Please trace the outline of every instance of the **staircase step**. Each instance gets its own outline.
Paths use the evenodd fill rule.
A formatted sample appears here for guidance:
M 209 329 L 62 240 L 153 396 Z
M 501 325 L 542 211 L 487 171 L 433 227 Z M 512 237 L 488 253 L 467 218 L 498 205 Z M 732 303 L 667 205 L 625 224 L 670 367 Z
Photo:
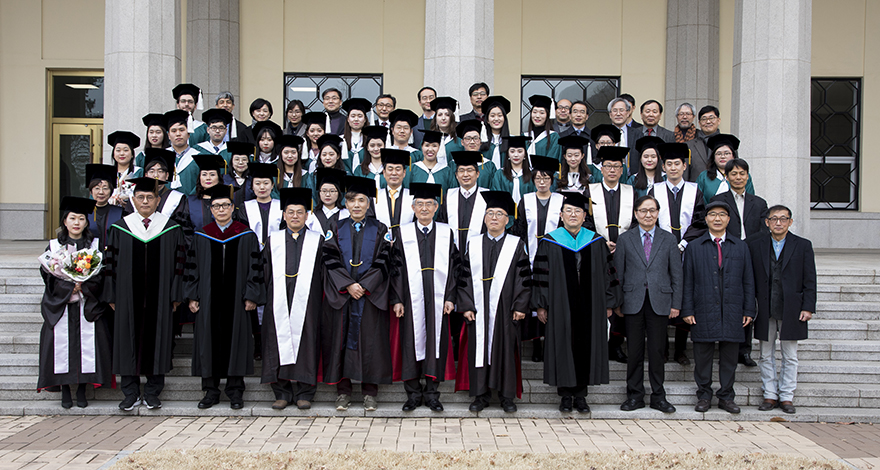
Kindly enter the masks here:
M 818 301 L 863 301 L 876 302 L 880 301 L 880 285 L 874 284 L 852 285 L 833 285 L 819 284 L 818 289 Z

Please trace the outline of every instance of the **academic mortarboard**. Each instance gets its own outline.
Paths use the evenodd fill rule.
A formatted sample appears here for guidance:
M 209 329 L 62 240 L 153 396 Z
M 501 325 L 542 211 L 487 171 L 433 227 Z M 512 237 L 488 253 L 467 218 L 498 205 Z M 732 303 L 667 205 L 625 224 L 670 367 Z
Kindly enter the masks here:
M 409 152 L 405 150 L 386 148 L 381 148 L 380 153 L 383 165 L 392 164 L 399 164 L 405 167 L 409 166 L 411 161 L 411 156 Z
M 307 126 L 314 124 L 320 125 L 323 129 L 326 123 L 326 119 L 327 115 L 321 112 L 309 112 L 304 115 L 302 121 Z
M 630 149 L 626 147 L 608 146 L 602 146 L 597 153 L 597 158 L 601 161 L 616 161 L 623 162 L 626 158 Z
M 564 191 L 560 193 L 564 196 L 563 205 L 570 205 L 582 209 L 586 211 L 589 210 L 590 202 L 588 198 L 581 193 L 576 191 Z
M 149 192 L 157 195 L 160 184 L 165 184 L 165 182 L 153 178 L 147 177 L 141 177 L 127 180 L 130 184 L 131 182 L 134 186 L 132 193 L 143 192 Z
M 172 89 L 173 98 L 178 101 L 181 95 L 190 95 L 193 97 L 194 101 L 198 102 L 199 100 L 200 88 L 190 83 L 183 83 L 178 85 Z
M 454 162 L 458 167 L 465 166 L 472 166 L 478 169 L 483 159 L 482 153 L 475 151 L 455 151 L 451 153 Z
M 227 144 L 226 148 L 229 154 L 234 155 L 245 155 L 249 157 L 254 156 L 256 149 L 254 144 L 244 141 L 239 141 L 229 140 Z
M 410 183 L 409 191 L 411 196 L 415 199 L 433 199 L 440 198 L 442 193 L 442 186 L 438 184 L 426 183 Z
M 621 139 L 621 134 L 620 129 L 610 124 L 601 124 L 594 127 L 591 131 L 591 138 L 593 142 L 598 142 L 602 135 L 607 135 L 614 143 L 619 143 Z
M 347 113 L 351 113 L 352 110 L 358 110 L 362 111 L 366 115 L 372 108 L 372 104 L 370 101 L 363 98 L 351 98 L 343 102 L 342 109 Z
M 413 112 L 409 110 L 405 109 L 396 109 L 389 114 L 389 123 L 392 128 L 397 122 L 402 121 L 407 122 L 411 128 L 415 128 L 418 123 L 419 117 Z
M 660 158 L 665 162 L 665 161 L 673 159 L 679 159 L 685 163 L 689 163 L 690 151 L 686 143 L 662 143 L 657 147 Z
M 260 136 L 264 130 L 268 130 L 273 134 L 273 139 L 277 144 L 277 139 L 284 133 L 280 126 L 269 120 L 266 121 L 262 121 L 255 123 L 253 128 L 252 133 L 254 140 L 258 142 L 260 140 Z
M 423 142 L 434 143 L 442 143 L 442 133 L 438 131 L 419 129 L 417 129 L 423 133 Z
M 320 189 L 323 184 L 327 183 L 335 185 L 341 194 L 344 192 L 344 184 L 346 176 L 346 171 L 333 168 L 317 168 L 315 171 L 317 189 Z
M 567 136 L 559 138 L 558 143 L 562 147 L 563 151 L 567 149 L 575 149 L 583 151 L 584 147 L 588 145 L 589 141 L 584 137 L 573 134 Z
M 533 108 L 538 107 L 546 109 L 548 113 L 552 106 L 552 99 L 545 95 L 533 95 L 528 99 Z
M 366 147 L 367 141 L 375 139 L 385 142 L 388 134 L 388 128 L 381 126 L 367 126 L 362 129 L 362 134 L 364 137 L 364 147 Z
M 136 148 L 140 146 L 140 138 L 135 134 L 129 131 L 115 131 L 107 136 L 107 144 L 114 148 L 118 143 L 122 143 L 128 145 L 132 151 Z
M 282 188 L 279 190 L 279 194 L 281 209 L 283 211 L 290 205 L 301 205 L 308 211 L 313 210 L 313 202 L 312 191 L 310 188 L 300 187 L 293 187 L 289 188 Z
M 561 171 L 561 166 L 560 161 L 554 158 L 538 155 L 529 156 L 533 171 L 541 171 L 552 177 L 555 172 Z
M 456 133 L 459 138 L 463 138 L 466 133 L 471 131 L 475 131 L 480 134 L 483 124 L 480 120 L 472 119 L 463 121 L 456 126 Z
M 202 114 L 202 121 L 208 125 L 209 125 L 215 122 L 221 122 L 225 125 L 230 125 L 233 120 L 233 115 L 228 111 L 224 109 L 220 108 L 214 108 L 206 110 Z
M 152 126 L 158 126 L 167 129 L 165 115 L 157 113 L 151 113 L 143 116 L 142 121 L 144 125 L 148 128 Z
M 659 146 L 665 143 L 661 138 L 654 136 L 645 136 L 637 140 L 635 144 L 635 148 L 639 155 L 647 148 L 651 148 L 658 149 L 659 154 Z
M 338 154 L 341 153 L 341 149 L 343 140 L 340 136 L 334 134 L 326 133 L 317 140 L 317 144 L 319 151 L 326 146 L 331 146 Z
M 354 176 L 347 176 L 345 179 L 345 183 L 346 191 L 365 195 L 370 198 L 375 198 L 377 193 L 376 184 L 374 179 Z
M 91 214 L 94 210 L 96 205 L 96 201 L 91 199 L 79 197 L 67 196 L 62 199 L 60 206 L 60 213 L 71 212 L 84 215 Z
M 494 107 L 500 107 L 504 114 L 508 114 L 511 109 L 511 104 L 509 100 L 502 96 L 490 96 L 483 101 L 481 105 L 481 109 L 485 115 L 488 115 L 490 109 Z
M 164 116 L 166 123 L 166 129 L 168 129 L 174 125 L 180 123 L 187 126 L 189 115 L 190 114 L 183 110 L 176 109 L 165 113 Z
M 704 217 L 711 210 L 715 208 L 720 208 L 726 211 L 728 215 L 731 213 L 731 209 L 729 205 L 723 201 L 717 200 L 719 201 L 712 201 L 707 204 L 704 213 Z
M 219 199 L 230 199 L 230 201 L 234 201 L 234 188 L 232 185 L 219 184 L 207 189 L 205 193 L 209 195 L 211 201 Z
M 513 136 L 506 136 L 502 137 L 508 142 L 508 148 L 512 147 L 517 148 L 528 148 L 528 141 L 531 139 L 527 136 L 511 135 Z
M 207 154 L 203 155 L 194 155 L 192 158 L 201 171 L 217 171 L 219 176 L 220 175 L 224 174 L 226 163 L 224 159 L 220 155 Z
M 277 165 L 268 163 L 250 162 L 248 165 L 248 173 L 251 178 L 277 178 L 279 175 L 279 169 Z
M 448 109 L 453 114 L 457 106 L 457 102 L 454 98 L 448 97 L 438 97 L 431 101 L 430 106 L 432 111 L 436 111 L 440 109 Z
M 740 141 L 736 136 L 729 134 L 720 134 L 720 133 L 708 138 L 707 145 L 713 152 L 721 146 L 726 145 L 730 147 L 732 151 L 737 151 L 740 143 Z
M 158 148 L 148 148 L 150 147 L 144 149 L 144 173 L 146 173 L 151 167 L 154 162 L 161 164 L 168 173 L 171 180 L 176 170 L 174 165 L 176 158 L 176 154 L 170 150 Z
M 505 191 L 483 191 L 478 193 L 483 197 L 486 202 L 486 209 L 497 208 L 504 210 L 509 216 L 515 214 L 515 204 L 509 192 Z
M 279 149 L 286 147 L 291 147 L 299 149 L 301 148 L 304 142 L 304 138 L 296 135 L 288 134 L 280 136 L 278 139 L 277 145 Z
M 115 188 L 117 185 L 117 173 L 116 169 L 113 165 L 95 164 L 86 164 L 85 168 L 86 180 L 86 185 L 90 184 L 94 180 L 100 180 L 107 181 L 111 188 Z

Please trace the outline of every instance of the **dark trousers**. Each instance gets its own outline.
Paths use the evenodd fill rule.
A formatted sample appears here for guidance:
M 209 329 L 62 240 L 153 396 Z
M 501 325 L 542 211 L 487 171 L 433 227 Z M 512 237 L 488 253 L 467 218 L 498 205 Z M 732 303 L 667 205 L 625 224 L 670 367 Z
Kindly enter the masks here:
M 242 401 L 245 388 L 245 384 L 243 376 L 229 376 L 226 380 L 225 392 L 228 398 L 233 401 Z M 202 386 L 202 390 L 206 392 L 206 396 L 219 399 L 220 395 L 220 391 L 219 387 L 221 378 L 217 377 L 203 377 L 201 380 Z
M 587 395 L 587 387 L 585 384 L 584 386 L 566 387 L 557 387 L 557 392 L 560 397 L 568 397 L 585 398 Z
M 610 334 L 608 342 L 609 350 L 610 351 L 622 346 L 626 335 L 626 324 L 623 319 L 615 315 L 610 316 Z
M 750 354 L 752 345 L 752 340 L 753 336 L 752 331 L 753 323 L 749 323 L 744 329 L 746 338 L 742 343 L 740 343 L 738 351 L 739 355 L 743 355 Z
M 290 403 L 294 401 L 294 387 L 293 383 L 289 380 L 282 379 L 278 379 L 278 381 L 270 384 L 273 391 L 276 400 L 284 400 Z
M 351 396 L 353 391 L 351 379 L 345 378 L 340 381 L 337 385 L 337 393 Z M 363 396 L 374 396 L 374 397 L 378 395 L 378 384 L 374 384 L 363 383 L 361 384 L 362 392 Z
M 317 385 L 308 384 L 300 382 L 295 383 L 289 380 L 283 379 L 278 379 L 278 382 L 271 384 L 276 400 L 284 400 L 290 403 L 300 400 L 313 401 L 315 395 L 317 390 Z
M 694 378 L 698 387 L 697 398 L 711 400 L 712 396 L 712 379 L 713 359 L 716 342 L 693 342 L 694 356 Z M 715 395 L 721 400 L 734 400 L 735 396 L 734 387 L 739 342 L 717 342 L 719 353 L 719 378 L 721 387 Z
M 164 388 L 165 376 L 163 375 L 146 375 L 147 381 L 144 387 L 144 396 L 158 397 Z M 121 381 L 120 385 L 123 392 L 126 397 L 140 395 L 140 376 L 121 376 Z
M 646 350 L 646 337 L 647 339 L 647 353 L 649 365 L 649 378 L 652 390 L 651 400 L 652 404 L 665 397 L 664 381 L 665 371 L 664 356 L 668 317 L 656 314 L 651 305 L 647 290 L 642 308 L 637 314 L 629 314 L 624 316 L 627 334 L 628 357 L 626 381 L 627 385 L 627 397 L 639 401 L 643 401 L 645 396 L 644 379 L 644 362 Z
M 423 400 L 439 399 L 440 394 L 438 390 L 439 383 L 433 377 L 424 376 L 425 383 L 423 386 L 420 378 L 412 379 L 404 381 L 404 388 L 408 398 L 418 400 Z

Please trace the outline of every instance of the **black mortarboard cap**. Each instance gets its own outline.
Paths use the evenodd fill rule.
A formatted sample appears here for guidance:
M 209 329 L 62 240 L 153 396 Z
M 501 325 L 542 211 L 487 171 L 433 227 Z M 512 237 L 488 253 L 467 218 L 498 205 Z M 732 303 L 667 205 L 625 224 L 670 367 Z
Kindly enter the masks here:
M 621 133 L 619 128 L 610 124 L 601 124 L 594 127 L 591 131 L 591 138 L 593 142 L 597 142 L 601 136 L 606 135 L 610 137 L 613 142 L 619 143 L 621 139 Z
M 85 168 L 86 180 L 86 185 L 90 184 L 94 180 L 106 180 L 111 188 L 115 188 L 117 185 L 117 173 L 116 169 L 113 165 L 95 164 L 86 164 Z
M 175 173 L 176 169 L 175 166 L 176 154 L 170 150 L 158 148 L 148 148 L 150 147 L 144 149 L 144 174 L 150 169 L 152 162 L 158 162 L 162 164 L 169 173 L 169 179 L 171 179 Z
M 370 198 L 375 198 L 377 192 L 375 179 L 371 178 L 367 178 L 348 175 L 345 179 L 346 192 L 351 192 L 363 194 Z
M 310 188 L 300 187 L 293 187 L 289 188 L 281 188 L 279 191 L 279 196 L 282 212 L 291 204 L 304 206 L 307 211 L 311 211 L 313 208 L 313 202 L 312 191 Z
M 415 199 L 433 199 L 440 198 L 442 194 L 442 186 L 438 184 L 426 183 L 410 183 L 410 195 Z
M 198 102 L 199 98 L 200 88 L 190 83 L 183 83 L 178 85 L 172 89 L 173 98 L 177 101 L 181 95 L 189 94 L 193 97 L 194 101 Z
M 457 105 L 457 101 L 451 97 L 438 97 L 431 101 L 430 105 L 431 111 L 436 111 L 440 109 L 448 109 L 453 114 Z
M 533 171 L 541 171 L 551 176 L 552 177 L 555 172 L 561 172 L 560 161 L 554 158 L 538 155 L 530 155 L 530 160 Z
M 159 126 L 163 128 L 163 129 L 167 129 L 166 119 L 164 114 L 155 113 L 151 113 L 143 116 L 142 121 L 144 125 L 148 128 L 151 126 Z
M 208 154 L 202 155 L 195 155 L 192 157 L 195 162 L 201 171 L 208 171 L 215 170 L 220 175 L 224 174 L 226 164 L 224 159 L 220 155 Z
M 329 145 L 335 149 L 337 153 L 341 153 L 341 149 L 343 140 L 340 136 L 334 134 L 326 133 L 317 140 L 317 144 L 319 151 L 324 147 Z M 340 158 L 342 157 L 340 154 Z
M 307 112 L 303 117 L 302 122 L 307 126 L 313 124 L 318 124 L 323 128 L 326 124 L 326 119 L 327 115 L 321 112 Z
M 278 178 L 280 170 L 276 164 L 254 162 L 250 162 L 248 165 L 248 173 L 251 178 Z
M 253 137 L 255 141 L 260 141 L 260 136 L 263 132 L 263 131 L 268 129 L 274 135 L 274 139 L 277 145 L 277 139 L 284 133 L 280 126 L 269 120 L 265 121 L 262 121 L 255 123 L 252 132 Z
M 686 143 L 662 143 L 657 148 L 660 157 L 664 162 L 671 159 L 680 159 L 685 163 L 689 163 L 690 151 Z
M 232 141 L 227 142 L 226 149 L 230 155 L 241 155 L 254 156 L 256 151 L 256 147 L 251 143 L 244 141 Z
M 473 166 L 478 169 L 483 159 L 482 153 L 475 151 L 455 151 L 451 153 L 454 163 L 458 166 Z
M 478 193 L 483 197 L 486 202 L 486 209 L 497 208 L 507 211 L 506 212 L 509 216 L 515 214 L 515 204 L 509 192 L 505 191 L 483 191 Z
M 384 142 L 386 140 L 388 133 L 388 128 L 381 126 L 367 126 L 362 129 L 362 134 L 364 137 L 364 146 L 365 148 L 368 140 L 376 139 Z
M 740 143 L 740 140 L 736 136 L 729 134 L 720 134 L 720 133 L 710 137 L 707 142 L 707 146 L 714 151 L 721 146 L 726 145 L 730 147 L 733 151 L 737 151 Z
M 471 131 L 475 131 L 480 134 L 483 125 L 482 121 L 474 119 L 470 119 L 460 122 L 456 127 L 456 133 L 459 138 L 463 138 L 466 133 Z
M 562 148 L 563 150 L 568 149 L 574 149 L 583 150 L 589 143 L 588 139 L 584 137 L 573 134 L 567 136 L 559 138 L 558 143 Z
M 502 137 L 508 142 L 508 148 L 512 147 L 519 148 L 528 148 L 528 141 L 531 139 L 527 136 L 512 135 L 514 136 L 506 136 Z
M 358 110 L 362 111 L 366 115 L 372 108 L 372 104 L 370 101 L 363 98 L 351 98 L 342 103 L 342 108 L 346 113 L 350 113 L 353 110 Z
M 665 143 L 661 138 L 654 136 L 646 136 L 638 139 L 635 144 L 635 148 L 639 155 L 647 148 L 653 148 L 658 149 L 659 154 L 659 146 Z
M 603 146 L 598 150 L 597 154 L 597 158 L 601 161 L 618 161 L 623 162 L 627 156 L 629 151 L 628 147 L 607 146 Z
M 438 131 L 419 129 L 417 129 L 423 133 L 423 142 L 434 143 L 442 143 L 442 133 Z
M 529 101 L 533 108 L 538 107 L 546 109 L 549 114 L 552 106 L 552 99 L 545 95 L 533 95 L 529 97 Z
M 206 110 L 202 113 L 202 121 L 209 125 L 214 122 L 221 122 L 225 125 L 231 124 L 233 120 L 233 115 L 228 111 L 224 109 L 220 108 L 214 108 Z
M 174 125 L 180 123 L 187 125 L 189 116 L 189 113 L 183 110 L 175 109 L 176 110 L 169 111 L 164 114 L 165 119 L 166 123 L 166 129 L 168 129 Z
M 342 194 L 344 191 L 344 186 L 346 175 L 346 171 L 333 168 L 317 168 L 315 171 L 316 183 L 317 189 L 320 189 L 323 184 L 327 183 L 334 184 Z
M 399 164 L 405 167 L 409 166 L 411 162 L 411 156 L 409 152 L 405 150 L 386 148 L 382 148 L 380 152 L 383 165 L 392 164 Z
M 208 194 L 211 201 L 219 199 L 230 199 L 230 201 L 234 201 L 234 188 L 232 185 L 218 184 L 210 188 L 206 189 L 206 194 Z
M 415 128 L 418 123 L 419 117 L 413 112 L 409 110 L 405 109 L 396 109 L 389 114 L 389 123 L 392 128 L 396 123 L 400 121 L 404 121 L 408 123 L 411 128 Z
M 304 142 L 304 138 L 297 135 L 288 134 L 282 136 L 278 138 L 277 145 L 279 149 L 285 147 L 291 147 L 295 148 L 300 149 Z
M 483 101 L 481 105 L 481 109 L 486 116 L 490 109 L 494 107 L 500 107 L 505 114 L 509 113 L 511 109 L 511 104 L 509 100 L 502 96 L 490 96 Z
M 588 198 L 581 193 L 576 191 L 565 191 L 560 193 L 564 196 L 563 205 L 569 205 L 580 208 L 586 211 L 590 209 L 590 202 Z
M 94 210 L 96 205 L 96 201 L 91 199 L 79 197 L 67 196 L 61 200 L 60 207 L 60 213 L 71 212 L 86 215 L 91 214 Z
M 147 177 L 142 177 L 126 180 L 134 185 L 133 193 L 140 192 L 149 192 L 157 194 L 159 189 L 160 184 L 165 184 L 165 182 L 153 178 Z
M 107 136 L 107 143 L 112 147 L 119 143 L 123 143 L 128 145 L 132 151 L 136 148 L 140 146 L 140 138 L 135 134 L 129 131 L 115 131 Z

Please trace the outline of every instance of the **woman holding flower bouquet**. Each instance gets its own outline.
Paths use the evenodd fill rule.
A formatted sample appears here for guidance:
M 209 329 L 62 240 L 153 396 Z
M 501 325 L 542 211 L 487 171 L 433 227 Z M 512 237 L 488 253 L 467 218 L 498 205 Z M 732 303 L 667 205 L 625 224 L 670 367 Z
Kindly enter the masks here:
M 45 286 L 41 307 L 44 323 L 41 331 L 38 390 L 61 386 L 63 408 L 73 407 L 71 385 L 77 384 L 76 403 L 81 408 L 87 407 L 86 390 L 88 383 L 96 387 L 107 385 L 115 386 L 111 372 L 111 347 L 109 330 L 104 315 L 107 307 L 98 300 L 102 286 L 98 275 L 102 266 L 102 257 L 98 241 L 88 230 L 88 215 L 94 212 L 95 200 L 67 196 L 61 201 L 62 225 L 58 238 L 50 241 L 48 249 L 40 258 Z

